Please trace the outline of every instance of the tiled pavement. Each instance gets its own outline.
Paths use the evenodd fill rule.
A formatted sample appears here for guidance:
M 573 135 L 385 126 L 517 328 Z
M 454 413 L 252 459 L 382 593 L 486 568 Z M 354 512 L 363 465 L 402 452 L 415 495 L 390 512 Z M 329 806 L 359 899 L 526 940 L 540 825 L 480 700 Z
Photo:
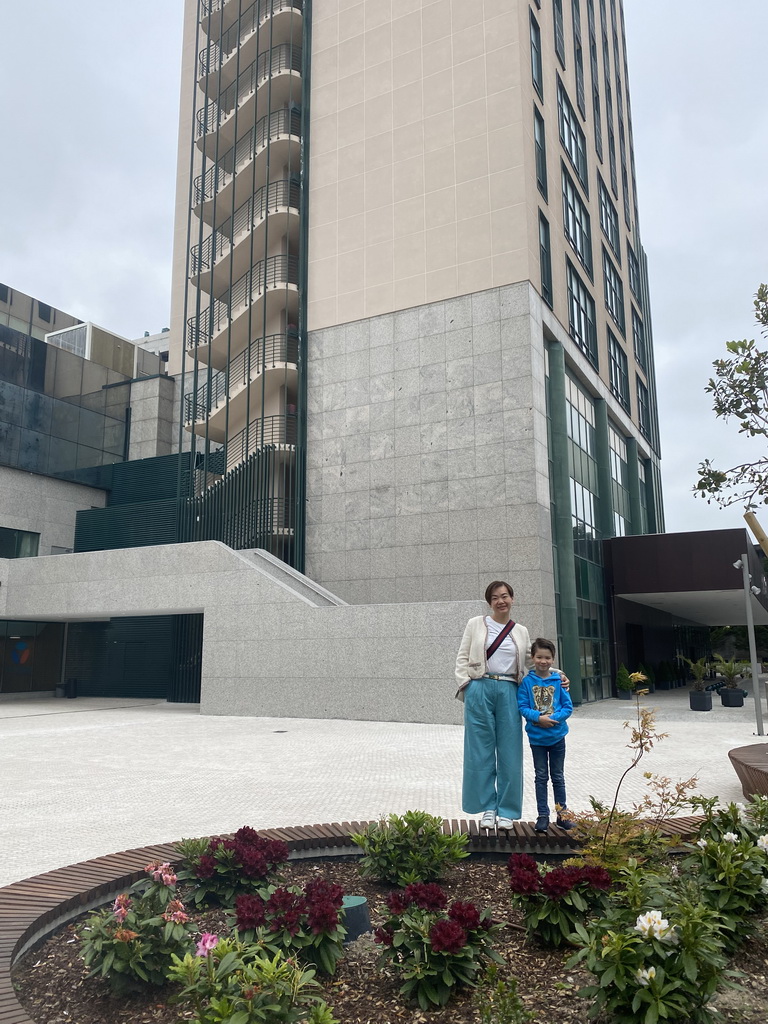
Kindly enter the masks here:
M 372 818 L 419 807 L 444 817 L 463 817 L 460 802 L 462 729 L 456 726 L 327 720 L 201 717 L 196 707 L 148 701 L 79 698 L 75 700 L 31 699 L 0 701 L 0 885 L 81 860 L 139 846 L 191 836 L 229 832 L 246 823 L 258 828 Z M 653 694 L 643 700 L 658 709 L 658 727 L 669 734 L 630 775 L 622 793 L 625 804 L 641 798 L 644 769 L 676 779 L 698 775 L 700 793 L 741 800 L 740 787 L 726 755 L 730 748 L 756 742 L 753 699 L 742 709 L 722 709 L 717 698 L 710 714 L 689 711 L 687 689 Z M 622 722 L 634 712 L 630 702 L 611 700 L 578 708 L 571 721 L 566 770 L 570 806 L 584 809 L 589 793 L 607 801 L 629 757 Z M 524 818 L 535 819 L 530 770 L 527 766 Z

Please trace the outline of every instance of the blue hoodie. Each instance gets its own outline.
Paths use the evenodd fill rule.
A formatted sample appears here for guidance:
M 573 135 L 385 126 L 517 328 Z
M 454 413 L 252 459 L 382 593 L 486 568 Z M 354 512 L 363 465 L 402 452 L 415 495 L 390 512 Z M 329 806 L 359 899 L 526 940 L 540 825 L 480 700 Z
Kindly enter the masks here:
M 568 733 L 567 719 L 574 709 L 569 695 L 562 687 L 560 673 L 553 671 L 546 680 L 530 670 L 520 683 L 517 694 L 520 713 L 526 720 L 526 730 L 531 745 L 551 746 L 558 742 Z M 543 714 L 549 714 L 558 724 L 547 728 L 538 726 L 538 719 Z

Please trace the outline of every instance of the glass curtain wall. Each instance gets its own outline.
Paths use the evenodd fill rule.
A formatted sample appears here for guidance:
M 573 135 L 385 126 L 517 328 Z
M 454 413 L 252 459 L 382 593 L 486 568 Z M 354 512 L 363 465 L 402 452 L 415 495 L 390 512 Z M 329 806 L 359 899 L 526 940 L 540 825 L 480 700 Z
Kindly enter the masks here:
M 584 701 L 590 701 L 610 696 L 610 664 L 608 654 L 608 629 L 603 578 L 601 545 L 602 537 L 598 524 L 598 471 L 596 457 L 595 414 L 593 401 L 571 377 L 566 377 L 567 426 L 569 441 L 569 465 L 574 546 L 580 658 Z
M 309 0 L 199 0 L 194 127 L 185 350 L 185 429 L 190 432 L 195 471 L 188 496 L 201 500 L 218 521 L 207 526 L 239 547 L 261 546 L 300 569 L 303 565 L 304 396 L 306 224 L 306 128 L 303 105 L 308 86 Z

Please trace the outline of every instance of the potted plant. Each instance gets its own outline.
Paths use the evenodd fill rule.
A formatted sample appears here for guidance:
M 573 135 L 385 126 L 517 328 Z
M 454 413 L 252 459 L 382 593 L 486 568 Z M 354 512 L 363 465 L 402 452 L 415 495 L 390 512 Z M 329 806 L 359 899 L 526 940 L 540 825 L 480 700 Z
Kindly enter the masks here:
M 705 690 L 704 681 L 710 669 L 707 659 L 703 657 L 694 662 L 690 659 L 684 657 L 683 661 L 688 665 L 693 676 L 693 684 L 689 696 L 689 703 L 691 710 L 702 711 L 712 711 L 712 695 L 710 691 Z
M 716 653 L 714 657 L 715 667 L 722 680 L 722 685 L 719 689 L 722 705 L 728 707 L 743 707 L 745 698 L 748 692 L 736 684 L 746 672 L 746 665 L 733 659 L 726 660 L 722 655 Z
M 629 700 L 634 689 L 634 684 L 631 679 L 630 674 L 623 662 L 619 667 L 615 681 L 618 699 Z

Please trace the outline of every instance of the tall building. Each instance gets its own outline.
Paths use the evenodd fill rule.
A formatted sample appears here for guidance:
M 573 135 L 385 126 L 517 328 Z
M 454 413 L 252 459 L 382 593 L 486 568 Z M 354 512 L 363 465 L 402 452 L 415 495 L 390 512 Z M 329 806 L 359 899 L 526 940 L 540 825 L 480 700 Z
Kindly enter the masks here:
M 610 694 L 609 626 L 600 541 L 619 535 L 663 531 L 653 353 L 645 255 L 640 241 L 622 0 L 186 0 L 172 335 L 185 339 L 170 368 L 184 368 L 189 433 L 197 472 L 189 477 L 198 493 L 215 492 L 221 526 L 234 546 L 267 548 L 351 603 L 436 602 L 477 598 L 490 578 L 510 579 L 531 627 L 557 638 L 578 700 Z

